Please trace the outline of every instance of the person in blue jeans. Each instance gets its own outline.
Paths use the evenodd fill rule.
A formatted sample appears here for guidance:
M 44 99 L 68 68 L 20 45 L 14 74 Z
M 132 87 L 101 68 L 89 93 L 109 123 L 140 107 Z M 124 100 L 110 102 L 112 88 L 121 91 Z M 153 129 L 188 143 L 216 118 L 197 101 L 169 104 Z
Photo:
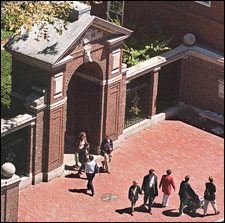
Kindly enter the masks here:
M 149 210 L 148 210 L 151 215 L 153 214 L 151 210 L 152 206 L 153 203 L 156 196 L 158 196 L 157 180 L 157 176 L 155 175 L 155 171 L 154 169 L 150 169 L 149 172 L 149 174 L 144 177 L 141 189 L 144 191 L 144 205 L 146 205 L 147 200 L 149 197 Z
M 95 193 L 93 184 L 93 180 L 95 176 L 95 165 L 97 165 L 99 169 L 100 167 L 100 165 L 94 160 L 94 156 L 93 155 L 89 155 L 89 159 L 86 164 L 85 168 L 85 172 L 88 180 L 87 189 L 87 190 L 91 190 L 92 193 L 91 196 L 94 196 Z

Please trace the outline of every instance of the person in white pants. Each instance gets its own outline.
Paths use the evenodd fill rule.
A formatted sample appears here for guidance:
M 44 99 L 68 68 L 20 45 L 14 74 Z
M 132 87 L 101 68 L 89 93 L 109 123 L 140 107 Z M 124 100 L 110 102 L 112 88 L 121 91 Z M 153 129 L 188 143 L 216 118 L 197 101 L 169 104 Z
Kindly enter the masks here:
M 159 190 L 160 189 L 162 185 L 162 192 L 164 193 L 163 196 L 162 203 L 162 207 L 167 207 L 168 205 L 169 199 L 171 192 L 171 184 L 174 189 L 175 192 L 175 184 L 172 176 L 170 176 L 172 172 L 170 169 L 167 169 L 166 172 L 168 174 L 163 175 L 160 182 L 159 186 Z

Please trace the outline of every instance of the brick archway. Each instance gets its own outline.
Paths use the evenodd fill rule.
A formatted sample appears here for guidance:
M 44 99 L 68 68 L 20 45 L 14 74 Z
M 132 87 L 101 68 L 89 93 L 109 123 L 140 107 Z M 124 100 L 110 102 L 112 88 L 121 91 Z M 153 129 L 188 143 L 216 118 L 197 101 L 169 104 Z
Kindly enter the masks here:
M 12 100 L 12 109 L 18 113 L 28 111 L 35 115 L 36 122 L 33 140 L 35 145 L 30 149 L 30 167 L 33 180 L 32 181 L 33 185 L 42 181 L 48 181 L 62 174 L 64 170 L 64 154 L 65 132 L 66 129 L 66 137 L 75 140 L 80 131 L 85 131 L 88 137 L 88 141 L 92 144 L 93 153 L 98 153 L 97 150 L 105 133 L 110 134 L 113 140 L 117 140 L 123 131 L 126 81 L 126 70 L 122 72 L 122 55 L 123 41 L 131 35 L 132 31 L 116 25 L 95 16 L 90 15 L 90 9 L 83 11 L 78 8 L 76 13 L 82 13 L 70 23 L 67 30 L 60 35 L 56 35 L 53 27 L 49 23 L 47 26 L 52 36 L 49 42 L 44 41 L 36 42 L 33 37 L 37 30 L 37 26 L 31 30 L 29 35 L 25 34 L 26 40 L 13 38 L 6 44 L 5 49 L 13 55 L 12 86 L 12 95 L 15 97 Z M 68 113 L 66 116 L 66 104 L 69 104 Z M 67 125 L 65 130 L 65 118 L 67 115 Z
M 101 68 L 97 62 L 92 62 L 83 64 L 75 71 L 70 80 L 68 84 L 67 90 L 66 125 L 65 138 L 66 142 L 74 145 L 76 139 L 80 132 L 84 131 L 87 135 L 88 141 L 91 145 L 91 152 L 96 153 L 97 149 L 100 145 L 101 137 L 100 133 L 102 128 L 101 123 L 101 118 L 103 114 L 101 114 L 101 108 L 103 103 L 102 99 L 102 95 L 103 87 L 100 83 L 103 78 L 103 72 Z

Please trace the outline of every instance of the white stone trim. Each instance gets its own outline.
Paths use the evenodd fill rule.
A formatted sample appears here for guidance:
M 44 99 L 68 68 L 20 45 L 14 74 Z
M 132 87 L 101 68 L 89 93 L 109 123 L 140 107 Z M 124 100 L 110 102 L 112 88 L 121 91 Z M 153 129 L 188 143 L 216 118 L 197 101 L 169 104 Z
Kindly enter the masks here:
M 52 104 L 51 105 L 47 104 L 46 108 L 51 110 L 52 109 L 53 109 L 62 105 L 66 103 L 67 99 L 67 97 L 65 97 L 65 98 L 59 101 Z
M 192 56 L 203 59 L 205 60 L 221 66 L 224 66 L 224 56 L 222 56 L 209 50 L 196 46 L 192 46 L 190 47 L 183 44 L 180 45 L 180 46 L 174 49 L 152 58 L 148 60 L 138 64 L 132 67 L 128 68 L 127 77 L 127 81 L 138 77 L 150 72 L 154 70 L 155 68 L 164 66 L 168 64 L 183 58 L 184 59 L 189 58 L 187 57 Z
M 101 80 L 91 76 L 76 71 L 75 74 L 77 76 L 84 79 L 97 83 L 101 85 L 103 85 L 103 86 L 108 84 L 108 85 L 118 81 L 122 79 L 122 74 L 112 78 L 108 80 Z

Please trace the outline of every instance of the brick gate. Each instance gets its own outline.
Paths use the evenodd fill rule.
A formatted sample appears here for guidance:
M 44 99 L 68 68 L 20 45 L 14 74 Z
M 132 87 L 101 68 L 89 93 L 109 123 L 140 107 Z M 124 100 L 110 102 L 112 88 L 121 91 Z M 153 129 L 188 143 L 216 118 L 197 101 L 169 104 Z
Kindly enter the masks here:
M 124 39 L 129 37 L 132 31 L 116 25 L 95 16 L 90 15 L 90 7 L 78 3 L 77 7 L 74 11 L 76 20 L 72 22 L 67 26 L 68 30 L 64 30 L 62 35 L 58 35 L 55 30 L 51 25 L 47 25 L 50 36 L 50 42 L 42 39 L 38 42 L 35 39 L 35 32 L 39 32 L 36 25 L 30 33 L 23 32 L 21 36 L 10 39 L 8 43 L 4 46 L 7 51 L 12 54 L 13 61 L 12 70 L 12 79 L 11 106 L 15 116 L 19 113 L 29 112 L 35 114 L 36 120 L 34 147 L 34 151 L 33 184 L 43 181 L 48 181 L 63 173 L 64 169 L 63 162 L 64 147 L 65 135 L 66 140 L 73 143 L 79 132 L 84 131 L 87 133 L 88 141 L 91 143 L 92 153 L 98 153 L 100 144 L 105 134 L 109 134 L 114 141 L 123 133 L 126 95 L 126 69 L 122 70 L 122 48 Z

